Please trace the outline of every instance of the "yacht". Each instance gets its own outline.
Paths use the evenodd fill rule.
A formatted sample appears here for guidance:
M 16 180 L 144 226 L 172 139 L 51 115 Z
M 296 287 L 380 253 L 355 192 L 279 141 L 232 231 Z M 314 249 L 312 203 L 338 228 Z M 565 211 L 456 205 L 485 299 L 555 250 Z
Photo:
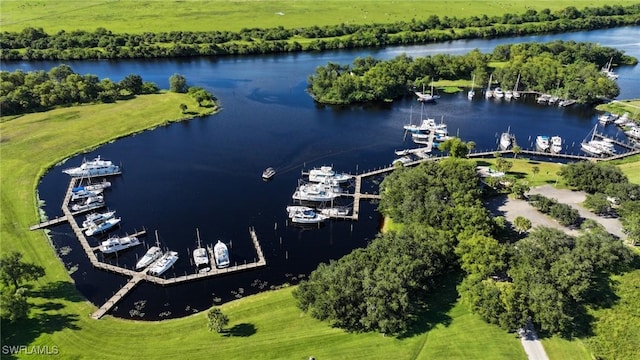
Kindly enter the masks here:
M 614 119 L 614 124 L 618 126 L 621 126 L 628 123 L 629 121 L 629 114 L 630 113 L 626 112 L 624 114 L 615 120 Z
M 629 137 L 636 139 L 640 139 L 640 127 L 633 127 L 629 130 L 624 132 Z
M 428 119 L 423 119 L 421 123 L 418 125 L 411 124 L 407 125 L 404 125 L 403 128 L 408 131 L 414 133 L 425 132 L 430 131 L 436 127 L 436 122 L 434 118 L 426 118 Z
M 197 269 L 199 273 L 205 273 L 211 271 L 211 266 L 207 250 L 206 248 L 202 247 L 198 229 L 197 234 L 198 246 L 193 252 L 193 259 Z
M 126 236 L 124 237 L 111 237 L 105 241 L 103 241 L 99 247 L 99 250 L 105 254 L 111 254 L 141 244 L 137 237 L 133 236 Z
M 493 92 L 493 96 L 497 99 L 500 99 L 504 97 L 505 95 L 503 91 L 500 87 L 496 87 Z
M 116 211 L 107 211 L 109 212 L 100 213 L 96 213 L 96 212 L 86 215 L 86 219 L 83 221 L 82 226 L 85 229 L 89 227 L 93 224 L 95 224 L 103 222 L 114 217 Z
M 216 266 L 219 268 L 227 268 L 230 264 L 229 256 L 229 252 L 227 247 L 222 241 L 218 240 L 214 247 L 214 255 Z
M 292 222 L 300 224 L 316 224 L 320 223 L 329 218 L 329 215 L 320 214 L 313 210 L 306 210 L 304 211 L 296 211 L 289 214 Z
M 413 161 L 414 160 L 410 157 L 408 156 L 404 156 L 393 160 L 392 165 L 400 164 L 400 165 L 404 166 L 409 163 Z
M 322 184 L 304 184 L 299 186 L 292 196 L 293 200 L 310 201 L 318 201 L 320 202 L 333 200 L 341 195 L 340 190 L 333 186 Z
M 595 139 L 590 141 L 590 144 L 597 147 L 601 150 L 603 154 L 608 155 L 613 155 L 617 152 L 613 143 L 611 139 L 605 138 L 604 138 L 600 140 L 595 140 Z
M 103 181 L 99 183 L 82 185 L 78 187 L 74 188 L 74 190 L 79 188 L 83 188 L 86 190 L 90 191 L 103 190 L 107 188 L 111 187 L 111 182 L 104 180 Z
M 549 137 L 544 135 L 538 135 L 536 138 L 536 147 L 538 151 L 545 152 L 549 150 Z
M 560 153 L 562 150 L 562 138 L 559 136 L 552 136 L 551 139 L 551 145 L 550 149 L 552 153 Z
M 600 124 L 605 125 L 615 121 L 618 117 L 615 115 L 608 112 L 606 112 L 598 116 L 598 120 Z
M 155 234 L 156 238 L 156 245 L 149 248 L 142 258 L 136 263 L 136 270 L 144 268 L 148 266 L 162 256 L 162 251 L 158 239 L 157 230 Z
M 71 197 L 71 201 L 75 201 L 88 198 L 88 197 L 92 197 L 96 196 L 101 195 L 103 191 L 102 189 L 92 190 L 86 190 L 86 189 L 82 187 L 83 188 L 76 188 L 72 189 Z
M 338 216 L 336 217 L 343 216 L 348 216 L 350 212 L 350 208 L 346 207 L 328 207 L 330 208 L 325 208 L 319 209 L 319 210 L 322 215 L 333 216 Z
M 305 206 L 293 205 L 291 205 L 286 207 L 286 210 L 289 215 L 295 212 L 300 211 L 314 210 L 313 208 Z
M 88 178 L 92 177 L 101 176 L 116 175 L 121 173 L 120 167 L 107 160 L 102 160 L 99 156 L 94 159 L 89 161 L 85 160 L 79 167 L 71 168 L 63 170 L 63 172 L 73 177 L 81 177 Z
M 170 268 L 178 259 L 178 253 L 174 251 L 167 251 L 157 260 L 150 266 L 148 272 L 150 275 L 159 276 Z
M 582 142 L 581 145 L 581 150 L 589 154 L 593 155 L 600 156 L 603 154 L 602 150 L 598 147 L 594 145 L 589 142 Z
M 270 167 L 269 167 L 265 169 L 262 174 L 262 179 L 264 180 L 268 180 L 272 178 L 275 174 L 276 172 L 274 168 Z
M 101 207 L 105 205 L 103 196 L 101 195 L 89 197 L 85 199 L 79 203 L 74 204 L 71 206 L 71 210 L 76 212 L 85 211 Z
M 323 167 L 311 169 L 308 176 L 310 182 L 321 183 L 332 183 L 339 184 L 344 183 L 348 181 L 354 177 L 350 174 L 340 173 L 336 173 L 331 166 L 321 166 Z
M 99 223 L 91 223 L 84 232 L 86 236 L 91 236 L 105 232 L 112 228 L 121 222 L 121 218 L 111 218 Z
M 503 132 L 501 135 L 500 140 L 500 147 L 502 150 L 506 150 L 511 146 L 513 137 L 510 133 L 510 128 L 509 126 L 507 132 Z

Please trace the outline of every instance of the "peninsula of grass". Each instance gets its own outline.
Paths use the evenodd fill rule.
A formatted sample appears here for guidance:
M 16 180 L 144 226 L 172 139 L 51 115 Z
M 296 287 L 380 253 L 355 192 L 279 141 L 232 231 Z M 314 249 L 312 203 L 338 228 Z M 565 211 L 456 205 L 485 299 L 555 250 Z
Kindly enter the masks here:
M 601 104 L 595 107 L 597 110 L 604 111 L 619 115 L 621 116 L 626 112 L 629 118 L 634 120 L 640 124 L 640 99 L 629 99 L 627 100 L 616 100 L 605 104 Z
M 18 32 L 26 27 L 41 28 L 50 33 L 79 30 L 93 31 L 99 26 L 116 33 L 130 33 L 188 31 L 238 31 L 244 28 L 275 28 L 281 26 L 288 29 L 323 25 L 390 23 L 402 21 L 410 22 L 414 18 L 426 19 L 431 15 L 465 18 L 473 16 L 500 16 L 505 13 L 520 14 L 530 10 L 539 11 L 545 9 L 556 11 L 572 6 L 578 8 L 622 5 L 627 6 L 634 2 L 627 0 L 583 0 L 578 3 L 573 0 L 541 0 L 533 2 L 524 0 L 498 1 L 488 0 L 460 0 L 433 2 L 402 0 L 393 1 L 363 0 L 345 3 L 341 0 L 316 1 L 312 0 L 285 1 L 273 0 L 223 1 L 184 0 L 180 1 L 139 1 L 135 0 L 87 1 L 76 0 L 60 1 L 34 0 L 3 0 L 0 15 L 0 25 L 3 31 Z

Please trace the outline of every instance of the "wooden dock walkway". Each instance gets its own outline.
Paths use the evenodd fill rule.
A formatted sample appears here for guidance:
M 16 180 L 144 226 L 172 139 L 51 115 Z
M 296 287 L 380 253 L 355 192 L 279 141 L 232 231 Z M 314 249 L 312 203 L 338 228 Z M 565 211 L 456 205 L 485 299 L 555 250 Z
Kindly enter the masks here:
M 96 320 L 101 318 L 103 316 L 110 310 L 130 291 L 140 283 L 145 277 L 146 273 L 140 272 L 142 273 L 137 273 L 129 280 L 125 286 L 124 286 L 108 300 L 97 310 L 91 314 L 91 317 Z
M 640 148 L 640 144 L 639 143 L 628 141 L 630 142 L 624 142 L 611 138 L 607 137 L 606 135 L 602 134 L 596 132 L 595 134 L 594 132 L 594 137 L 607 140 L 614 144 L 631 151 L 635 150 L 639 148 Z

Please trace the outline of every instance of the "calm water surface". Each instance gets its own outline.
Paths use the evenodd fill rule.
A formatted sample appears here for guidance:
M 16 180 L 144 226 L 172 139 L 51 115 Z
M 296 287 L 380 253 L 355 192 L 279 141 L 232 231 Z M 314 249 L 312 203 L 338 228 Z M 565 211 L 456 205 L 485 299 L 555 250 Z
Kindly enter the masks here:
M 495 149 L 497 136 L 509 126 L 521 145 L 527 149 L 537 134 L 562 135 L 568 153 L 579 153 L 578 144 L 597 122 L 595 111 L 585 107 L 560 108 L 540 106 L 531 101 L 500 102 L 477 99 L 468 102 L 464 93 L 443 96 L 438 103 L 423 108 L 411 97 L 390 104 L 341 107 L 318 106 L 305 92 L 306 78 L 315 68 L 328 62 L 351 63 L 355 57 L 371 55 L 386 60 L 402 53 L 418 56 L 440 53 L 463 54 L 475 48 L 487 53 L 499 44 L 530 41 L 546 42 L 557 39 L 596 42 L 624 50 L 628 54 L 640 58 L 639 27 L 492 40 L 457 41 L 441 44 L 379 49 L 212 59 L 104 61 L 67 62 L 78 74 L 90 73 L 116 81 L 133 72 L 167 89 L 170 74 L 181 73 L 193 85 L 205 87 L 219 98 L 223 108 L 220 114 L 155 129 L 102 146 L 94 151 L 70 159 L 44 176 L 39 187 L 40 197 L 46 201 L 45 209 L 49 218 L 61 215 L 60 206 L 69 178 L 60 172 L 62 168 L 78 165 L 83 159 L 100 155 L 123 165 L 124 175 L 110 179 L 115 185 L 105 193 L 108 207 L 123 219 L 119 234 L 147 228 L 146 244 L 154 242 L 153 231 L 157 230 L 162 245 L 180 252 L 180 259 L 166 275 L 182 275 L 193 270 L 190 253 L 196 243 L 196 228 L 200 231 L 203 243 L 210 244 L 220 239 L 231 245 L 232 260 L 240 264 L 256 258 L 248 232 L 250 226 L 255 227 L 268 264 L 265 268 L 182 285 L 165 287 L 143 283 L 126 297 L 113 312 L 114 316 L 149 320 L 181 316 L 285 283 L 295 283 L 309 274 L 321 262 L 337 259 L 357 247 L 365 246 L 377 233 L 380 221 L 375 204 L 363 202 L 359 222 L 331 222 L 316 230 L 287 226 L 285 211 L 302 170 L 321 165 L 332 165 L 339 171 L 358 172 L 386 165 L 394 159 L 393 150 L 412 146 L 403 137 L 402 125 L 423 115 L 443 119 L 462 139 L 475 141 L 479 150 Z M 127 282 L 127 278 L 93 269 L 67 224 L 52 229 L 54 243 L 58 249 L 64 249 L 60 257 L 69 268 L 78 288 L 91 302 L 100 305 Z M 615 69 L 620 76 L 621 98 L 640 98 L 640 66 Z M 139 247 L 103 260 L 131 268 L 146 249 Z M 60 64 L 56 62 L 4 63 L 2 69 L 47 70 Z M 259 176 L 266 166 L 274 166 L 279 171 L 272 182 L 263 182 Z M 379 178 L 366 184 L 368 192 L 376 191 Z M 612 125 L 604 130 L 612 136 L 621 136 Z

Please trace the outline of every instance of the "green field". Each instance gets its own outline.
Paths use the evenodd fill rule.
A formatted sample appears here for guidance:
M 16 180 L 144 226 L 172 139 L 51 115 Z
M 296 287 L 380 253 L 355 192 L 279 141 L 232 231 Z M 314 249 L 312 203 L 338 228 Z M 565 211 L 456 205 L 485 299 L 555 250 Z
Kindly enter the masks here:
M 557 0 L 540 0 L 536 1 L 512 0 L 508 1 L 480 0 L 417 1 L 405 0 L 388 1 L 368 0 L 345 1 L 339 0 L 316 1 L 312 0 L 283 1 L 279 0 L 216 0 L 212 1 L 190 0 L 168 1 L 112 0 L 101 1 L 64 0 L 3 0 L 0 6 L 0 28 L 4 31 L 20 31 L 26 27 L 40 27 L 49 33 L 61 31 L 84 30 L 94 31 L 99 26 L 118 33 L 126 32 L 133 33 L 175 31 L 201 31 L 222 30 L 237 31 L 243 28 L 268 28 L 282 26 L 286 28 L 307 27 L 315 25 L 386 23 L 424 19 L 431 15 L 464 17 L 485 15 L 490 16 L 508 13 L 523 13 L 529 9 L 541 10 L 547 8 L 553 11 L 572 6 L 579 8 L 609 5 L 630 5 L 637 2 L 629 0 Z

